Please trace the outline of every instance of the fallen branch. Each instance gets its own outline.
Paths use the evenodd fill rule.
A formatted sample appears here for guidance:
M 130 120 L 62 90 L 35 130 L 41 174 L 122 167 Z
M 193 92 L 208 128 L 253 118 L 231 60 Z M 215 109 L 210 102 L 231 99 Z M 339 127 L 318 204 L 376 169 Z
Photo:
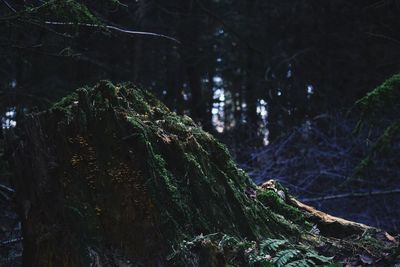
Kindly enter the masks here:
M 310 213 L 312 217 L 311 218 L 318 226 L 319 230 L 323 231 L 323 234 L 330 236 L 343 237 L 351 233 L 361 233 L 365 231 L 374 228 L 369 226 L 359 223 L 346 220 L 345 219 L 333 216 L 318 210 L 297 200 L 294 198 L 290 198 L 290 203 L 296 207 L 302 210 L 306 211 Z
M 400 189 L 392 189 L 394 190 L 374 191 L 370 192 L 346 193 L 321 197 L 313 198 L 306 198 L 300 199 L 304 202 L 318 202 L 328 200 L 332 200 L 346 198 L 351 198 L 364 197 L 382 195 L 398 194 L 400 193 Z

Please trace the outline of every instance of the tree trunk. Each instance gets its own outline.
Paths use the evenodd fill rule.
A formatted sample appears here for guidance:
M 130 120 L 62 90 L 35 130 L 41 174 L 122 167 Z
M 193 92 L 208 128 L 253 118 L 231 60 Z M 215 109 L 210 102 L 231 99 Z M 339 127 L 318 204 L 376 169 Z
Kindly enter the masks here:
M 199 16 L 199 10 L 196 6 L 195 1 L 188 1 L 184 0 L 182 4 L 182 16 L 180 28 L 180 39 L 182 43 L 181 48 L 181 55 L 185 68 L 187 79 L 188 88 L 189 88 L 191 96 L 190 101 L 190 115 L 195 121 L 204 124 L 206 120 L 204 116 L 206 108 L 206 101 L 204 98 L 202 84 L 202 71 L 200 63 L 202 61 L 201 56 L 201 52 L 199 44 L 200 40 L 200 36 L 199 36 L 201 24 Z
M 256 110 L 257 109 L 257 105 L 256 70 L 257 69 L 255 64 L 256 56 L 255 51 L 247 44 L 246 53 L 246 61 L 245 66 L 246 64 L 245 95 L 246 103 L 247 107 L 246 112 L 246 119 L 249 124 L 250 125 L 256 128 L 258 122 L 258 118 Z M 246 1 L 246 13 L 250 18 L 254 17 L 256 5 L 256 1 L 252 0 Z M 249 40 L 256 38 L 253 34 L 249 34 L 247 38 Z M 253 25 L 249 23 L 248 27 L 252 27 Z

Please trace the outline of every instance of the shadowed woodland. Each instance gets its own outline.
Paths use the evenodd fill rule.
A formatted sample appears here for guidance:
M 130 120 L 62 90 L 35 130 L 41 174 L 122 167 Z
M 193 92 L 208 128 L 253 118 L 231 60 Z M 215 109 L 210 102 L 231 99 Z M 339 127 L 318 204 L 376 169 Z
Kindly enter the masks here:
M 222 0 L 105 0 L 101 1 L 53 0 L 40 1 L 0 0 L 0 113 L 2 129 L 0 135 L 0 266 L 76 266 L 246 266 L 322 266 L 336 263 L 353 265 L 392 266 L 399 263 L 398 237 L 393 237 L 400 232 L 400 44 L 400 2 L 396 0 L 317 1 L 313 0 L 248 0 L 244 1 Z M 324 212 L 386 231 L 376 233 L 366 226 L 335 220 L 330 224 L 307 205 L 313 206 Z M 346 238 L 355 244 L 335 243 L 332 238 Z M 304 231 L 321 236 L 323 241 L 304 236 Z M 360 239 L 349 238 L 350 233 L 361 235 Z M 82 225 L 63 223 L 83 220 Z M 62 247 L 50 249 L 62 239 Z M 88 255 L 80 257 L 83 247 Z

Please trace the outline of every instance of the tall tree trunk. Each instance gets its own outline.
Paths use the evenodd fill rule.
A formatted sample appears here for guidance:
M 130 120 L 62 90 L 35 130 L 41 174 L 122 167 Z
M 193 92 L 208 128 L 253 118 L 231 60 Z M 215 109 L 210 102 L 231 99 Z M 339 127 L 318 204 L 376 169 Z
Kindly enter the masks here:
M 255 72 L 256 74 L 255 61 L 255 55 L 254 51 L 249 48 L 247 49 L 246 66 L 246 73 L 245 88 L 246 88 L 245 92 L 246 106 L 247 104 L 246 115 L 247 123 L 252 126 L 257 127 L 258 122 L 257 109 L 257 98 L 256 77 Z
M 184 76 L 182 72 L 182 63 L 179 59 L 179 56 L 177 52 L 177 48 L 173 47 L 167 47 L 166 55 L 166 102 L 168 106 L 169 106 L 171 110 L 175 110 L 179 114 L 183 114 L 184 105 L 184 101 L 182 96 L 183 84 L 182 77 Z
M 203 124 L 207 121 L 204 117 L 206 104 L 203 93 L 202 82 L 202 71 L 200 63 L 202 59 L 199 46 L 201 29 L 198 6 L 196 4 L 194 0 L 185 1 L 182 4 L 182 16 L 180 28 L 180 36 L 182 44 L 181 47 L 181 53 L 186 72 L 188 85 L 191 94 L 190 105 L 190 113 L 194 120 Z
M 258 118 L 256 110 L 257 108 L 257 87 L 256 89 L 257 80 L 256 55 L 254 49 L 250 45 L 250 40 L 252 40 L 256 37 L 251 33 L 247 35 L 247 40 L 249 43 L 246 48 L 246 65 L 245 96 L 247 108 L 246 112 L 247 122 L 251 125 L 255 127 L 258 123 Z M 253 0 L 247 0 L 246 3 L 246 14 L 249 18 L 254 19 L 256 4 L 257 2 Z M 248 28 L 254 27 L 251 23 L 248 26 Z

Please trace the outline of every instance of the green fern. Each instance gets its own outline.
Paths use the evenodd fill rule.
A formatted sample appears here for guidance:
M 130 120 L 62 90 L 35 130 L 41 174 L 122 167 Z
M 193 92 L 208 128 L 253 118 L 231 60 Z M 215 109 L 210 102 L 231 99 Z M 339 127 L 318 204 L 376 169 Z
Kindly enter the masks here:
M 223 248 L 224 247 L 232 247 L 240 245 L 242 243 L 235 237 L 224 234 L 219 243 L 218 246 Z
M 285 267 L 312 267 L 317 265 L 311 260 L 309 259 L 303 259 L 299 260 L 293 261 L 285 265 Z
M 264 253 L 266 249 L 269 252 L 273 252 L 277 251 L 278 248 L 283 245 L 287 243 L 289 241 L 282 239 L 267 239 L 263 241 L 262 241 L 260 245 L 261 252 L 262 250 Z
M 314 251 L 308 251 L 305 256 L 310 259 L 313 259 L 325 264 L 331 263 L 333 257 L 328 257 L 321 255 Z
M 295 249 L 287 249 L 289 250 L 284 250 L 277 253 L 275 257 L 272 259 L 276 266 L 278 267 L 282 267 L 292 259 L 300 254 L 300 251 Z

